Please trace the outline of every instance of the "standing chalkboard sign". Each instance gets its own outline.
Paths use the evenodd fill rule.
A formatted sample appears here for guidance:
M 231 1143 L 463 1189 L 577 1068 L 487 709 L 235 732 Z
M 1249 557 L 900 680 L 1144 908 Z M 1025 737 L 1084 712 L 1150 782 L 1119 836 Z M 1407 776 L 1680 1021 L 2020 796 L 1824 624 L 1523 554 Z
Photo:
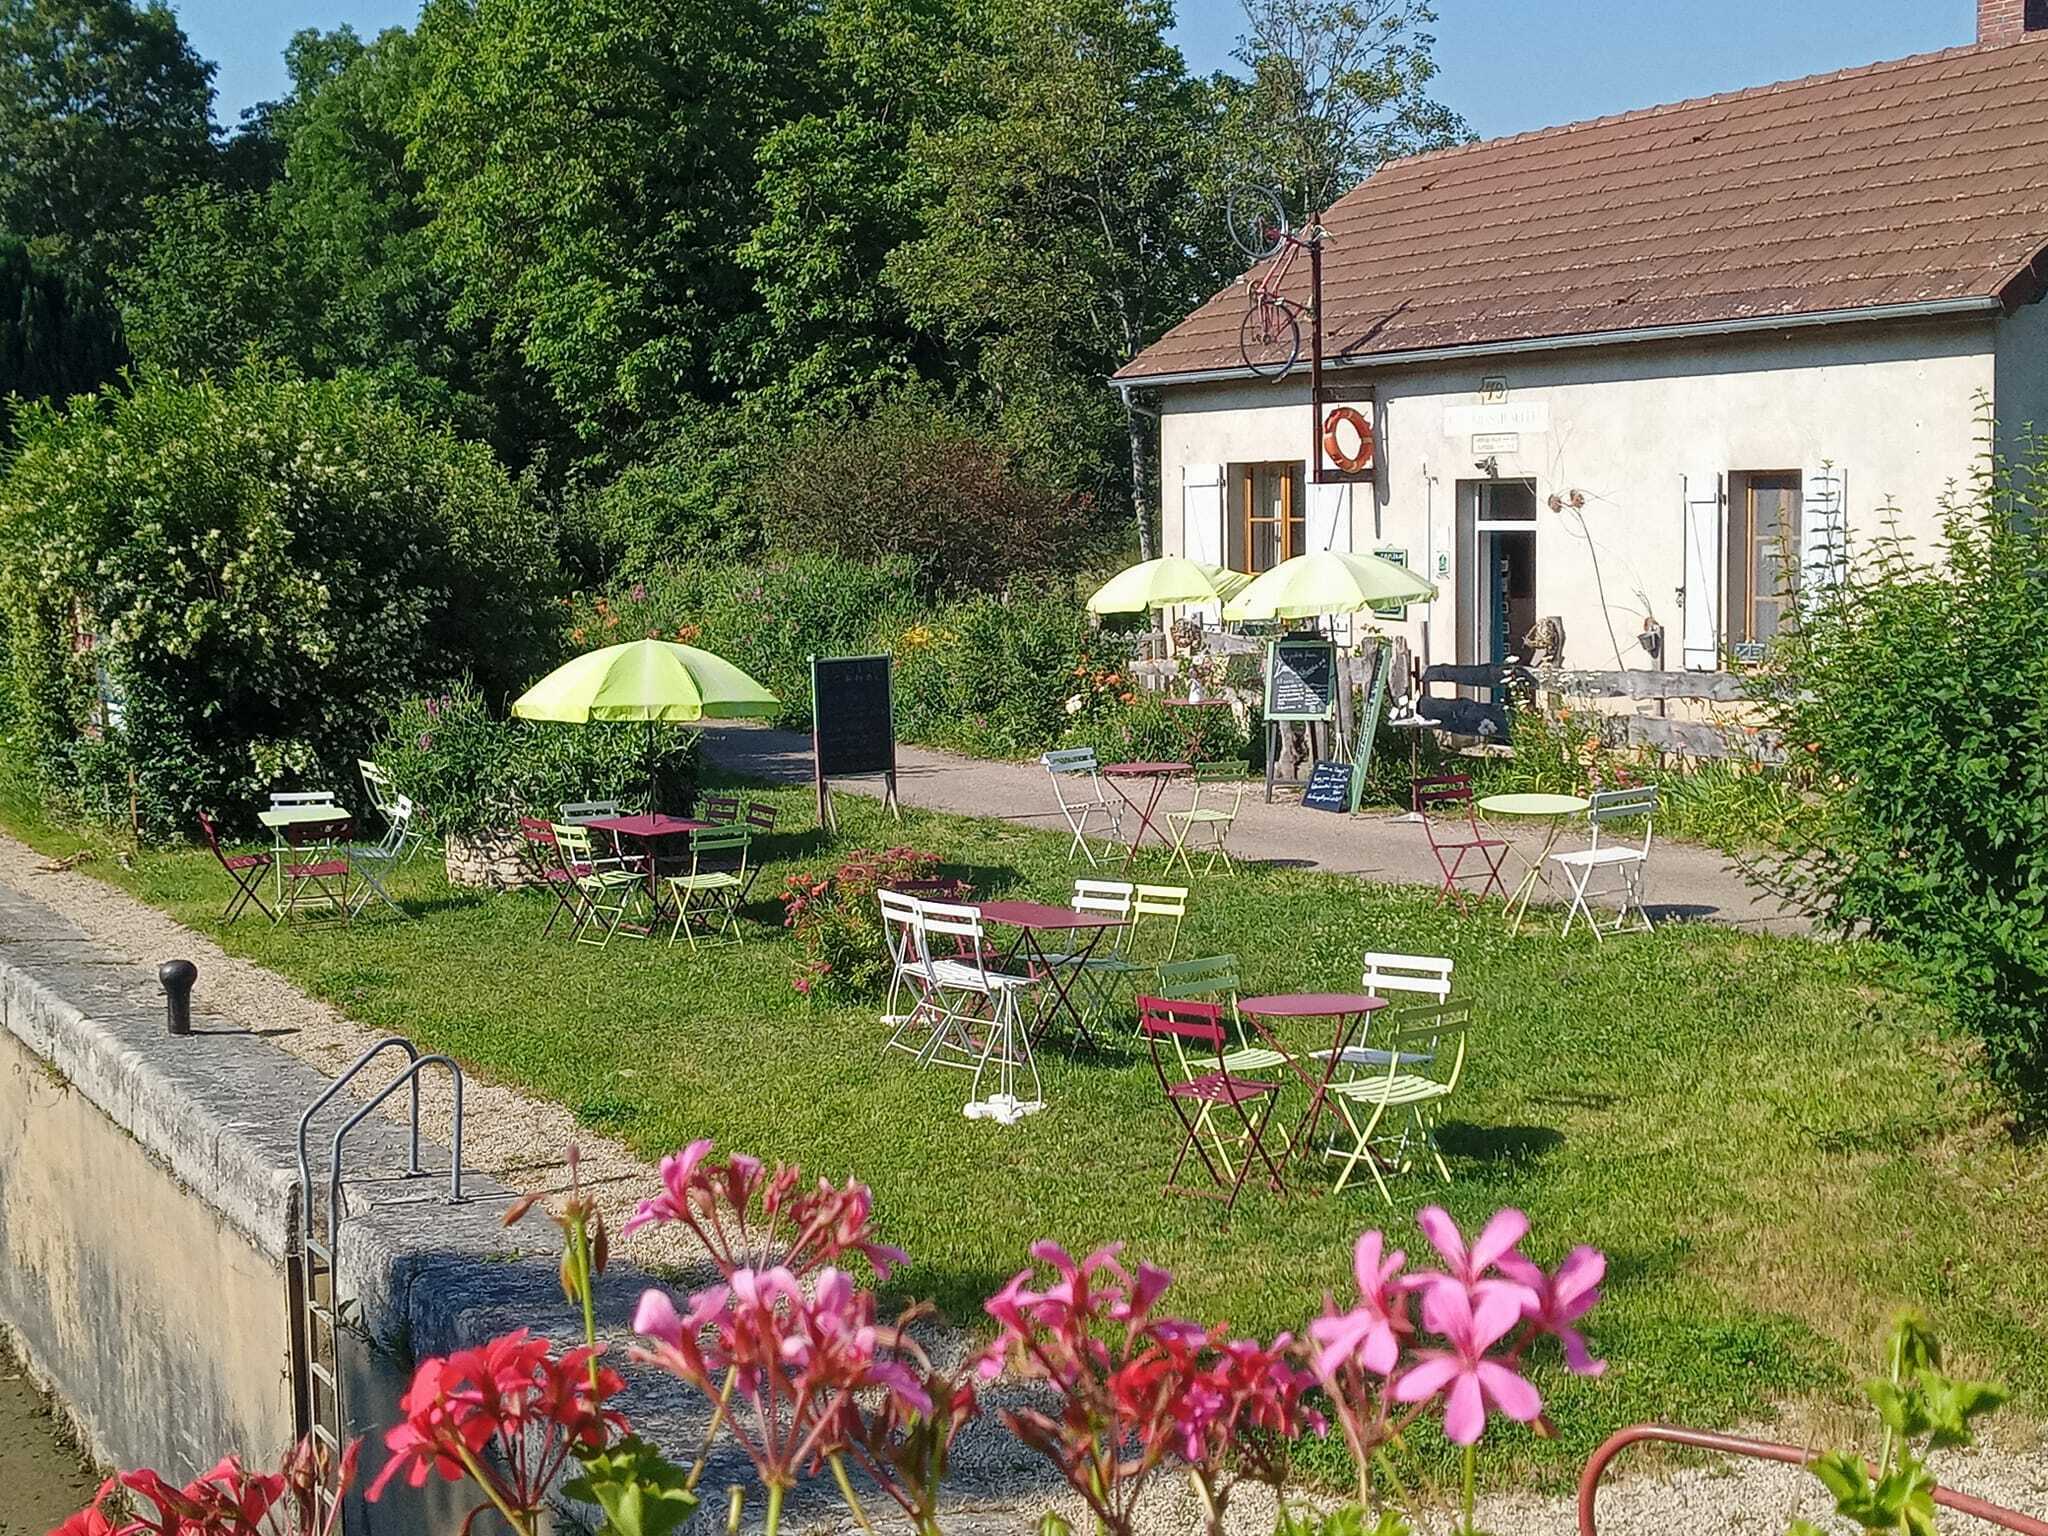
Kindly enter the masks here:
M 1342 761 L 1320 761 L 1314 764 L 1302 801 L 1303 807 L 1343 815 L 1352 809 L 1352 764 Z
M 893 719 L 892 660 L 886 655 L 852 657 L 812 658 L 814 769 L 820 825 L 829 831 L 837 830 L 828 784 L 830 779 L 879 775 L 885 778 L 885 803 L 902 819 L 896 793 L 896 758 Z
M 1337 696 L 1336 646 L 1333 641 L 1312 635 L 1287 636 L 1268 643 L 1264 714 L 1269 721 L 1329 721 L 1335 717 Z

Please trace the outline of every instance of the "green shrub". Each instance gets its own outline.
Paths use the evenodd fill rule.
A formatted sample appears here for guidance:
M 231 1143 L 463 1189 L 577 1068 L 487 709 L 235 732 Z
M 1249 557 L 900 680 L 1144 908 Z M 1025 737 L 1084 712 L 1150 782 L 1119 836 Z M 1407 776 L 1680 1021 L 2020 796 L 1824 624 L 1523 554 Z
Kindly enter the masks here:
M 810 658 L 887 649 L 877 638 L 892 633 L 898 616 L 910 612 L 912 573 L 906 562 L 864 564 L 823 555 L 775 557 L 752 564 L 707 564 L 664 568 L 609 594 L 576 602 L 571 641 L 580 650 L 651 636 L 682 641 L 713 652 L 745 670 L 771 690 L 783 704 L 773 724 L 807 730 L 810 724 Z
M 648 463 L 631 466 L 603 485 L 577 487 L 563 499 L 563 542 L 565 556 L 579 573 L 595 581 L 652 578 L 664 567 L 687 563 L 729 562 L 753 555 L 760 545 L 760 527 L 751 492 L 753 467 L 736 412 L 706 412 Z
M 1103 761 L 1250 761 L 1250 737 L 1236 706 L 1222 703 L 1195 707 L 1166 704 L 1159 693 L 1140 691 L 1127 703 L 1120 702 L 1091 716 L 1078 715 L 1061 738 L 1061 746 L 1094 746 Z
M 863 418 L 811 423 L 799 429 L 761 474 L 758 489 L 771 539 L 783 549 L 832 553 L 870 561 L 910 559 L 928 593 L 999 592 L 1016 580 L 1064 570 L 1087 546 L 1095 514 L 1091 500 L 1031 482 L 993 436 L 920 389 L 886 398 Z
M 133 779 L 146 835 L 188 830 L 196 807 L 236 813 L 278 782 L 344 784 L 386 708 L 435 679 L 471 672 L 493 697 L 525 686 L 551 648 L 553 555 L 544 520 L 485 449 L 421 424 L 359 376 L 312 382 L 253 365 L 220 384 L 144 376 L 132 390 L 22 412 L 18 448 L 0 481 L 0 582 L 19 738 L 48 794 L 77 801 L 107 774 Z
M 1101 637 L 1091 636 L 1087 614 L 1069 584 L 1024 585 L 1005 598 L 978 595 L 944 607 L 900 632 L 894 642 L 898 729 L 906 739 L 996 757 L 1029 756 L 1057 743 L 1070 720 L 1066 704 L 1077 688 L 1077 667 L 1088 672 L 1087 647 Z
M 648 808 L 651 767 L 655 807 L 674 810 L 687 804 L 693 795 L 698 741 L 693 730 L 657 726 L 651 738 L 645 726 L 632 723 L 568 724 L 496 717 L 473 684 L 462 683 L 439 693 L 409 698 L 389 712 L 372 754 L 437 835 L 468 835 L 509 828 L 522 813 L 554 819 L 564 801 L 616 800 L 636 811 Z
M 2036 1116 L 2048 1105 L 2048 754 L 2048 504 L 2048 443 L 2034 439 L 2013 468 L 1986 461 L 1963 490 L 1944 498 L 1940 552 L 1923 559 L 1894 528 L 1834 586 L 1805 594 L 1797 631 L 1780 637 L 1755 689 L 1791 756 L 1811 762 L 1825 793 L 1814 815 L 1794 824 L 1774 885 L 1815 907 L 1833 928 L 1891 938 L 1929 967 L 1949 991 L 1961 1022 L 1982 1040 L 1988 1069 Z

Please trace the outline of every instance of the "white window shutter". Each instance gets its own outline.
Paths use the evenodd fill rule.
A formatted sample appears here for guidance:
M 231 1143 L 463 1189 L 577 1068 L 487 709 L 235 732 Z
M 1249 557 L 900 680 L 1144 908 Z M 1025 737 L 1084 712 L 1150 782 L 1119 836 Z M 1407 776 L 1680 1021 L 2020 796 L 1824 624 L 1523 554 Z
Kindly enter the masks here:
M 1846 524 L 1846 478 L 1843 470 L 1830 464 L 1803 474 L 1799 542 L 1801 591 L 1817 591 L 1839 582 L 1847 563 Z
M 1351 552 L 1351 485 L 1346 483 L 1320 484 L 1310 483 L 1307 488 L 1306 527 L 1307 552 L 1337 551 Z
M 1718 473 L 1688 473 L 1682 478 L 1684 545 L 1683 665 L 1690 670 L 1716 670 L 1720 664 L 1722 636 L 1723 566 L 1725 543 L 1722 479 Z
M 1224 564 L 1224 477 L 1222 464 L 1190 464 L 1183 465 L 1182 520 L 1181 554 L 1189 560 L 1216 565 Z

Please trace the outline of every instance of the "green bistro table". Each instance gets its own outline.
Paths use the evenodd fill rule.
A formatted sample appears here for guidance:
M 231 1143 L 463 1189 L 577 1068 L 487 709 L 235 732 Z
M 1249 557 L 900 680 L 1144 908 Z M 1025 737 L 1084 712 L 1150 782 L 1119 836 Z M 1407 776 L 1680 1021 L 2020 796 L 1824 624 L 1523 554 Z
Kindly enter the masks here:
M 276 878 L 277 898 L 282 907 L 284 869 L 288 852 L 286 832 L 290 826 L 318 822 L 341 822 L 345 833 L 352 818 L 339 805 L 329 803 L 274 807 L 258 813 L 259 823 L 273 832 L 274 840 L 273 866 Z
M 1478 800 L 1475 807 L 1491 821 L 1498 819 L 1540 820 L 1546 824 L 1544 840 L 1533 862 L 1513 839 L 1508 839 L 1511 850 L 1525 864 L 1525 873 L 1511 893 L 1506 907 L 1512 933 L 1517 933 L 1538 884 L 1546 878 L 1547 861 L 1567 820 L 1589 810 L 1591 801 L 1579 796 L 1566 794 L 1512 793 L 1491 796 Z

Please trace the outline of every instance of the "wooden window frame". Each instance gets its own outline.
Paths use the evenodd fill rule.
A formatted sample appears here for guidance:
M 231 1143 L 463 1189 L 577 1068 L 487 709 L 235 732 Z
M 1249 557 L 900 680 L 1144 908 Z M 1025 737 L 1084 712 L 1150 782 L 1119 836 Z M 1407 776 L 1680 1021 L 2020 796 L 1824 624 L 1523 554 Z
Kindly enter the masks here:
M 1793 586 L 1775 598 L 1788 599 L 1795 594 L 1801 541 L 1804 491 L 1804 476 L 1797 470 L 1740 471 L 1729 475 L 1728 517 L 1729 525 L 1724 548 L 1723 609 L 1724 646 L 1756 644 L 1756 592 L 1755 569 L 1756 492 L 1760 486 L 1790 492 L 1789 519 L 1779 537 L 1787 542 L 1792 559 Z M 1734 600 L 1738 549 L 1740 553 L 1740 602 Z
M 1241 475 L 1238 522 L 1245 570 L 1258 575 L 1261 569 L 1255 566 L 1254 525 L 1278 524 L 1276 565 L 1305 552 L 1294 547 L 1296 525 L 1302 528 L 1302 540 L 1306 543 L 1306 508 L 1296 504 L 1302 477 L 1301 465 L 1293 461 L 1264 461 L 1237 465 Z M 1281 511 L 1278 519 L 1254 515 L 1258 504 L 1255 494 L 1258 473 L 1263 470 L 1278 472 L 1281 478 Z

